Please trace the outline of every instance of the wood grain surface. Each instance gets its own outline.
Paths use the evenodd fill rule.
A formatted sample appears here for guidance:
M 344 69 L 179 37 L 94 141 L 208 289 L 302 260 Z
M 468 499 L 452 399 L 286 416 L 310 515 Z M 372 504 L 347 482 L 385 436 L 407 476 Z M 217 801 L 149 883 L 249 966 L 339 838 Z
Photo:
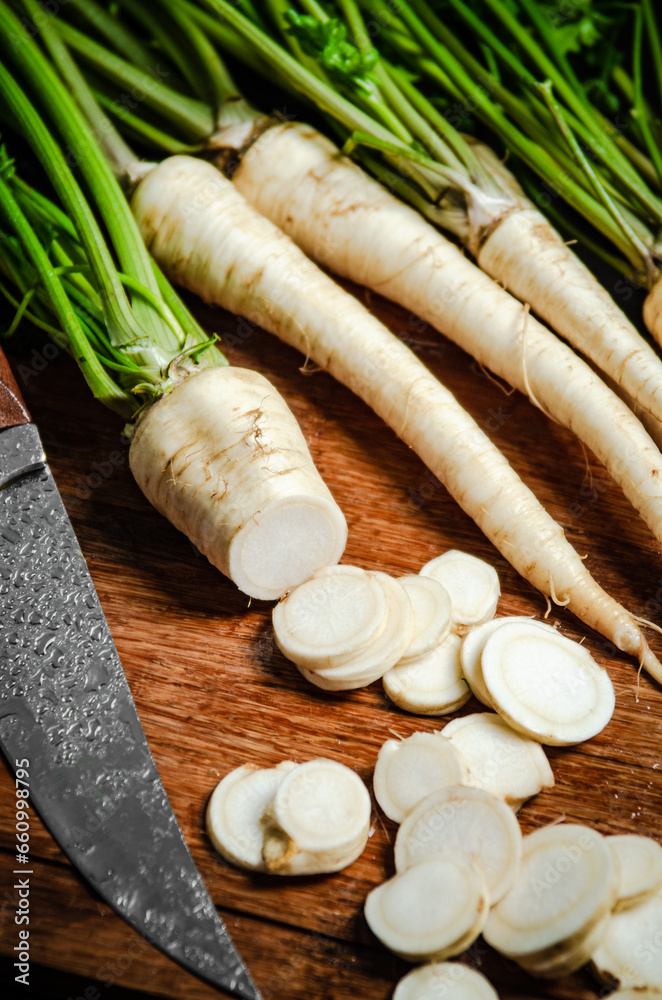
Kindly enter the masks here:
M 309 687 L 273 644 L 268 603 L 247 600 L 150 507 L 132 480 L 117 418 L 93 401 L 73 364 L 63 356 L 46 361 L 35 354 L 16 363 L 19 384 L 42 434 L 52 468 L 90 568 L 120 654 L 152 750 L 181 827 L 213 897 L 266 1000 L 386 1000 L 406 965 L 386 952 L 369 931 L 361 913 L 367 891 L 393 873 L 392 845 L 397 828 L 374 807 L 372 834 L 362 857 L 342 873 L 325 877 L 281 878 L 250 874 L 231 867 L 216 855 L 204 831 L 204 810 L 209 795 L 222 775 L 245 761 L 268 767 L 285 758 L 331 757 L 353 767 L 369 786 L 378 749 L 389 736 L 439 728 L 443 721 L 403 714 L 388 702 L 380 684 L 337 696 Z M 501 614 L 545 614 L 545 601 L 517 576 L 420 462 L 364 405 L 324 373 L 304 370 L 304 359 L 261 331 L 253 331 L 221 311 L 197 310 L 206 328 L 221 333 L 231 362 L 258 369 L 273 380 L 299 418 L 316 463 L 348 518 L 349 540 L 344 561 L 397 574 L 416 572 L 424 562 L 450 547 L 460 548 L 493 562 L 502 580 Z M 595 459 L 519 394 L 507 394 L 468 357 L 417 320 L 373 297 L 366 302 L 418 351 L 423 360 L 451 388 L 560 523 L 600 583 L 634 613 L 662 623 L 662 564 L 655 541 Z M 617 698 L 614 719 L 602 734 L 582 746 L 548 750 L 557 784 L 526 805 L 520 815 L 524 833 L 559 819 L 591 824 L 604 833 L 635 832 L 662 837 L 662 692 L 628 660 L 556 607 L 550 617 L 566 635 L 582 640 L 613 677 Z M 81 976 L 72 995 L 62 975 L 55 978 L 50 1000 L 97 1000 L 118 986 L 162 997 L 205 1000 L 222 995 L 185 972 L 149 946 L 88 890 L 38 820 L 30 831 L 33 866 L 30 922 L 32 962 Z M 503 1000 L 588 999 L 606 994 L 585 972 L 549 983 L 531 979 L 478 941 L 465 958 L 490 976 Z M 17 940 L 12 885 L 14 830 L 7 808 L 0 819 L 0 951 L 9 957 Z M 2 800 L 13 801 L 13 780 L 5 766 L 0 775 Z M 650 632 L 651 645 L 662 655 L 662 637 Z M 481 710 L 473 700 L 459 714 Z
M 30 417 L 9 364 L 1 348 L 0 349 L 0 430 L 25 424 L 30 421 Z

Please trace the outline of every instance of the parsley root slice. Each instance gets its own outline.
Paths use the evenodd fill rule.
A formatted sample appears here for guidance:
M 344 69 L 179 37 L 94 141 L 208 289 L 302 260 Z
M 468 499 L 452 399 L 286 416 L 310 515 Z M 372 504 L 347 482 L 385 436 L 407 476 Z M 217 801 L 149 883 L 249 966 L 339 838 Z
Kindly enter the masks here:
M 525 801 L 545 788 L 554 786 L 554 777 L 548 760 L 540 743 L 523 736 L 507 724 L 499 715 L 492 713 L 477 713 L 452 720 L 444 727 L 442 734 L 460 753 L 466 764 L 468 773 L 464 783 L 481 788 L 505 800 L 516 812 Z
M 383 686 L 388 697 L 400 708 L 414 714 L 437 716 L 449 714 L 465 704 L 471 696 L 471 692 L 463 678 L 459 656 L 462 639 L 451 632 L 438 646 L 416 658 L 396 665 L 383 675 Z
M 401 656 L 410 643 L 414 625 L 414 615 L 408 595 L 396 580 L 381 572 L 368 573 L 356 567 L 341 566 L 325 567 L 293 592 L 273 610 L 274 637 L 280 648 L 298 667 L 304 677 L 322 689 L 340 691 L 366 686 L 383 675 Z M 314 654 L 314 644 L 318 638 L 322 640 L 319 656 Z M 380 601 L 373 600 L 376 592 L 380 596 Z
M 621 987 L 634 990 L 638 987 L 646 997 L 646 989 L 662 991 L 662 950 L 659 945 L 662 935 L 662 895 L 658 894 L 628 910 L 612 915 L 605 934 L 591 957 L 592 969 L 600 980 L 612 986 L 615 980 Z
M 399 982 L 393 995 L 393 1000 L 469 1000 L 498 1000 L 498 995 L 487 979 L 477 971 L 460 963 L 450 962 L 446 963 L 429 963 L 414 969 Z
M 374 576 L 357 567 L 342 565 L 334 574 L 314 576 L 297 587 L 274 608 L 272 616 L 275 640 L 284 655 L 299 665 L 312 669 L 325 665 L 331 666 L 339 657 L 354 653 L 377 639 L 386 624 L 388 607 L 384 588 Z
M 456 550 L 450 550 L 425 564 L 420 571 L 420 576 L 431 578 L 442 584 L 450 595 L 453 620 L 457 625 L 474 625 L 493 619 L 500 594 L 499 580 L 495 569 L 488 563 L 469 554 Z
M 260 871 L 267 870 L 262 857 L 263 833 L 260 822 L 263 813 L 286 774 L 298 765 L 286 760 L 274 768 L 259 768 L 254 765 L 244 765 L 227 774 L 216 787 L 210 798 L 206 815 L 207 831 L 217 851 L 230 862 L 243 868 Z
M 439 733 L 418 732 L 403 740 L 388 740 L 382 745 L 377 758 L 373 780 L 375 798 L 386 815 L 396 823 L 401 823 L 407 814 L 427 796 L 438 789 L 464 783 L 467 776 L 467 768 L 459 750 Z
M 398 831 L 395 846 L 395 859 L 396 871 L 401 872 L 440 851 L 452 850 L 464 852 L 484 873 L 491 905 L 497 902 L 506 894 L 517 878 L 522 849 L 522 837 L 520 827 L 513 811 L 504 801 L 481 789 L 461 786 L 455 786 L 440 790 L 428 796 L 406 816 Z
M 448 591 L 437 581 L 429 577 L 413 574 L 397 578 L 398 582 L 406 591 L 410 599 L 414 614 L 414 631 L 412 639 L 399 662 L 406 662 L 423 654 L 440 644 L 449 632 L 452 624 L 452 607 Z
M 313 874 L 338 871 L 354 861 L 362 852 L 366 845 L 370 826 L 371 802 L 367 788 L 357 774 L 349 768 L 335 761 L 323 759 L 315 759 L 302 764 L 285 776 L 264 813 L 261 821 L 264 834 L 263 858 L 268 871 L 279 874 Z
M 662 846 L 652 838 L 636 835 L 617 835 L 607 837 L 607 845 L 615 856 L 618 873 L 618 897 L 615 908 L 618 911 L 629 909 L 662 891 Z
M 581 742 L 599 733 L 611 719 L 615 704 L 614 688 L 607 672 L 599 666 L 583 646 L 551 630 L 542 630 L 536 623 L 505 623 L 493 632 L 485 644 L 481 658 L 482 676 L 491 701 L 501 716 L 516 730 L 542 743 L 554 745 L 567 745 Z
M 516 960 L 544 962 L 559 951 L 569 949 L 588 934 L 613 907 L 617 890 L 617 875 L 614 861 L 605 839 L 596 830 L 577 824 L 558 824 L 540 829 L 524 838 L 522 857 L 517 877 L 509 891 L 491 910 L 484 932 L 485 939 L 498 951 Z
M 471 629 L 464 637 L 460 653 L 461 663 L 464 676 L 474 696 L 488 707 L 494 708 L 491 699 L 483 680 L 481 665 L 481 658 L 485 643 L 494 630 L 507 623 L 522 622 L 535 622 L 532 618 L 521 616 L 512 616 L 495 618 Z M 534 623 L 546 629 L 552 627 L 540 622 Z
M 391 951 L 408 960 L 417 961 L 440 959 L 460 954 L 478 937 L 485 923 L 489 909 L 488 895 L 484 879 L 478 867 L 464 853 L 449 851 L 413 866 L 372 890 L 366 899 L 365 916 L 370 929 Z

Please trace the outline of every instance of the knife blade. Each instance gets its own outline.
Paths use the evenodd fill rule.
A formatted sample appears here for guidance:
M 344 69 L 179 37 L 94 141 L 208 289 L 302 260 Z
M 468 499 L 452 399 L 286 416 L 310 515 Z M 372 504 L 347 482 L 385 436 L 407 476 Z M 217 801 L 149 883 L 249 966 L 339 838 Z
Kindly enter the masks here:
M 261 998 L 217 913 L 183 837 L 152 758 L 117 651 L 86 564 L 45 457 L 40 438 L 0 348 L 0 744 L 13 770 L 28 771 L 29 807 L 33 806 L 73 864 L 107 903 L 151 943 L 198 976 L 246 1000 Z

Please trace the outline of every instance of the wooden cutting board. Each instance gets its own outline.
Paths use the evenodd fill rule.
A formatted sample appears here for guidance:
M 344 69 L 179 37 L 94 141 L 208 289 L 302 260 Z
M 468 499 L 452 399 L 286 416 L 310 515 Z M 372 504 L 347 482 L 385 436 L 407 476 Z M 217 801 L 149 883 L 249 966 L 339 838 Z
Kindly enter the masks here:
M 295 879 L 253 875 L 232 868 L 215 854 L 204 832 L 205 802 L 221 776 L 244 761 L 270 767 L 280 760 L 329 756 L 354 768 L 369 786 L 378 749 L 388 737 L 438 729 L 447 722 L 404 714 L 389 704 L 379 684 L 337 696 L 310 687 L 273 644 L 268 603 L 247 600 L 150 507 L 132 480 L 117 418 L 93 401 L 70 359 L 36 354 L 16 361 L 17 378 L 44 439 L 51 465 L 102 601 L 155 758 L 178 819 L 201 872 L 265 1000 L 385 1000 L 407 967 L 384 950 L 369 931 L 361 913 L 367 891 L 393 873 L 392 846 L 397 828 L 374 807 L 372 836 L 362 857 L 341 874 Z M 460 548 L 495 564 L 502 582 L 501 614 L 545 614 L 545 601 L 523 582 L 413 454 L 363 404 L 323 372 L 311 371 L 294 351 L 221 311 L 198 311 L 207 329 L 222 333 L 231 363 L 257 368 L 274 381 L 299 418 L 317 465 L 347 516 L 350 534 L 344 561 L 397 574 L 417 572 L 424 562 L 448 548 Z M 658 545 L 603 470 L 562 427 L 556 426 L 520 394 L 508 394 L 473 361 L 415 318 L 374 298 L 367 303 L 401 335 L 458 397 L 559 522 L 600 583 L 634 613 L 662 623 L 662 567 Z M 581 640 L 610 671 L 617 693 L 615 718 L 602 734 L 582 746 L 548 750 L 557 784 L 526 805 L 520 815 L 524 833 L 560 819 L 593 825 L 605 834 L 632 832 L 662 837 L 662 693 L 625 658 L 556 607 L 549 618 L 567 635 Z M 32 862 L 30 933 L 32 962 L 82 975 L 94 1000 L 113 984 L 164 997 L 201 1000 L 220 995 L 148 946 L 81 882 L 38 819 L 31 829 Z M 503 1000 L 586 999 L 603 995 L 586 972 L 550 983 L 533 981 L 478 940 L 465 959 L 488 974 Z M 11 888 L 14 835 L 9 808 L 0 821 L 2 861 L 1 951 L 9 957 L 16 941 Z M 3 766 L 1 776 L 3 801 L 13 803 L 13 780 Z M 50 1000 L 76 996 L 57 978 Z M 662 639 L 651 632 L 651 646 L 662 655 Z M 482 710 L 473 700 L 459 714 Z

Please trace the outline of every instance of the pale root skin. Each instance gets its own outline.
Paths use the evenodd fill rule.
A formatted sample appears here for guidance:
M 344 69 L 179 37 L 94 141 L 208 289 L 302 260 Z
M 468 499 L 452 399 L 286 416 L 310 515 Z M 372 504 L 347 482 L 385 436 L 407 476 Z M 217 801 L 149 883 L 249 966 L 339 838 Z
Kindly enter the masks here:
M 130 450 L 130 466 L 136 481 L 151 503 L 188 537 L 213 564 L 253 598 L 273 599 L 309 577 L 316 568 L 339 561 L 348 536 L 345 519 L 314 465 L 301 430 L 283 398 L 261 374 L 241 368 L 209 368 L 187 378 L 149 408 L 139 420 Z
M 336 146 L 308 126 L 290 124 L 271 127 L 245 154 L 232 180 L 249 202 L 282 229 L 311 257 L 335 272 L 367 286 L 415 313 L 535 402 L 555 420 L 571 429 L 599 458 L 658 539 L 662 543 L 662 458 L 658 448 L 624 402 L 617 399 L 585 362 L 526 311 L 518 301 L 472 263 L 419 214 L 393 196 L 348 159 L 340 156 Z M 504 285 L 516 283 L 515 294 L 545 316 L 558 331 L 590 356 L 634 397 L 662 419 L 662 364 L 604 291 L 537 211 L 524 210 L 505 218 L 487 241 L 479 257 L 481 267 Z
M 658 343 L 662 345 L 662 282 L 659 278 L 649 293 L 645 301 L 643 312 L 645 322 L 647 327 L 653 335 Z
M 486 435 L 414 354 L 354 299 L 317 268 L 281 231 L 251 208 L 237 190 L 210 163 L 176 155 L 152 170 L 137 188 L 131 204 L 149 249 L 170 277 L 209 301 L 242 315 L 271 332 L 322 367 L 362 398 L 416 453 L 521 575 L 545 594 L 566 605 L 578 618 L 610 639 L 620 649 L 635 657 L 661 682 L 662 669 L 632 617 L 599 587 L 565 538 L 562 528 L 548 515 Z M 353 236 L 360 242 L 361 226 L 352 225 Z
M 508 215 L 488 237 L 478 254 L 479 266 L 522 302 L 529 302 L 538 315 L 623 387 L 628 394 L 658 419 L 662 419 L 662 362 L 611 297 L 543 215 L 534 207 Z M 662 325 L 660 314 L 662 290 L 658 284 L 645 303 L 644 316 L 647 325 L 658 341 L 662 341 Z M 617 279 L 614 290 L 615 295 L 630 288 L 626 281 Z

